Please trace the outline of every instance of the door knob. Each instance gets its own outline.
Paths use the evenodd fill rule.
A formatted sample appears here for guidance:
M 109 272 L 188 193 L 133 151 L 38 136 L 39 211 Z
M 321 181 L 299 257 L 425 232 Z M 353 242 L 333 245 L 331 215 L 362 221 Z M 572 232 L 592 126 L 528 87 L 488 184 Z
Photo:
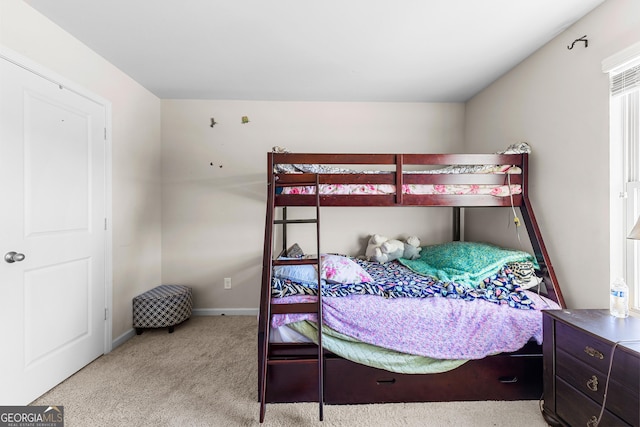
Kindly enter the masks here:
M 13 251 L 6 254 L 5 254 L 4 258 L 7 263 L 11 263 L 23 261 L 25 259 L 25 255 L 21 253 L 18 253 Z

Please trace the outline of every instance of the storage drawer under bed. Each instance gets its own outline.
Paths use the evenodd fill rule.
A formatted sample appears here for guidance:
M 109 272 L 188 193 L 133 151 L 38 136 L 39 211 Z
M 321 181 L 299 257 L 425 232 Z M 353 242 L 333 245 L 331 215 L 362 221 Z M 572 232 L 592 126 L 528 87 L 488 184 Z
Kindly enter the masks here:
M 342 359 L 327 360 L 325 388 L 325 403 L 345 404 L 392 402 L 487 400 L 514 400 L 539 399 L 542 393 L 542 356 L 513 356 L 501 355 L 470 361 L 455 369 L 444 373 L 419 375 L 399 374 L 358 364 Z
M 419 375 L 409 374 L 399 374 L 359 364 L 340 358 L 330 357 L 326 358 L 324 392 L 326 404 L 348 404 L 394 402 L 483 400 L 528 400 L 539 399 L 542 394 L 542 356 L 538 354 L 519 354 L 515 355 L 498 355 L 470 361 L 455 369 L 444 373 Z M 316 361 L 285 361 L 268 366 L 267 402 L 286 402 L 317 401 L 318 390 Z

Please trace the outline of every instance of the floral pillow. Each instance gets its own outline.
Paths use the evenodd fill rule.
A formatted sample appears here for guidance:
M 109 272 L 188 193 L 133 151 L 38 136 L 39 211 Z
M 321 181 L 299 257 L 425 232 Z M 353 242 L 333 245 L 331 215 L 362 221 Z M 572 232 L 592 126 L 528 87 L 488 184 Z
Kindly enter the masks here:
M 352 260 L 345 256 L 322 254 L 322 263 L 321 280 L 331 283 L 356 284 L 373 282 L 372 278 L 365 270 Z M 289 280 L 305 285 L 317 286 L 317 273 L 315 265 L 282 265 L 274 267 L 273 273 L 274 277 L 282 279 Z
M 321 277 L 330 283 L 356 284 L 363 283 L 373 282 L 372 278 L 365 270 L 352 260 L 343 256 L 322 254 L 322 270 Z

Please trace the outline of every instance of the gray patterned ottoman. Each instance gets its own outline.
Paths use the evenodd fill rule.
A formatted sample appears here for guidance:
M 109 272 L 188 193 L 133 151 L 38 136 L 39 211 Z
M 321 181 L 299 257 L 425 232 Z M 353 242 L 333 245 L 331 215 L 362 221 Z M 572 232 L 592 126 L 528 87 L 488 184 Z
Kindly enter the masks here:
M 186 320 L 191 316 L 193 301 L 191 288 L 183 285 L 160 285 L 146 292 L 137 296 L 133 300 L 133 326 L 139 336 L 142 333 L 144 328 L 157 328 L 168 327 L 169 334 L 174 331 L 174 326 Z

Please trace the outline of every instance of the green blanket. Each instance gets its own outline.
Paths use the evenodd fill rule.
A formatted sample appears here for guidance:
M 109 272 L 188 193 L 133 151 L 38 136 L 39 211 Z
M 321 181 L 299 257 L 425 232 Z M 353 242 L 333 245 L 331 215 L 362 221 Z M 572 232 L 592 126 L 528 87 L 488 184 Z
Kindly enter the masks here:
M 425 374 L 445 372 L 456 368 L 464 364 L 467 360 L 443 360 L 402 353 L 361 342 L 353 338 L 338 332 L 323 325 L 322 343 L 324 348 L 344 358 L 361 364 L 378 368 L 397 373 L 412 374 Z M 317 323 L 307 321 L 301 321 L 287 325 L 291 328 L 317 343 Z
M 422 247 L 420 258 L 415 260 L 399 259 L 399 262 L 417 273 L 433 277 L 444 282 L 453 282 L 476 287 L 486 278 L 497 272 L 504 265 L 511 262 L 531 261 L 535 267 L 539 268 L 537 261 L 534 256 L 526 252 L 498 247 L 487 243 L 469 242 L 456 242 L 447 243 Z

